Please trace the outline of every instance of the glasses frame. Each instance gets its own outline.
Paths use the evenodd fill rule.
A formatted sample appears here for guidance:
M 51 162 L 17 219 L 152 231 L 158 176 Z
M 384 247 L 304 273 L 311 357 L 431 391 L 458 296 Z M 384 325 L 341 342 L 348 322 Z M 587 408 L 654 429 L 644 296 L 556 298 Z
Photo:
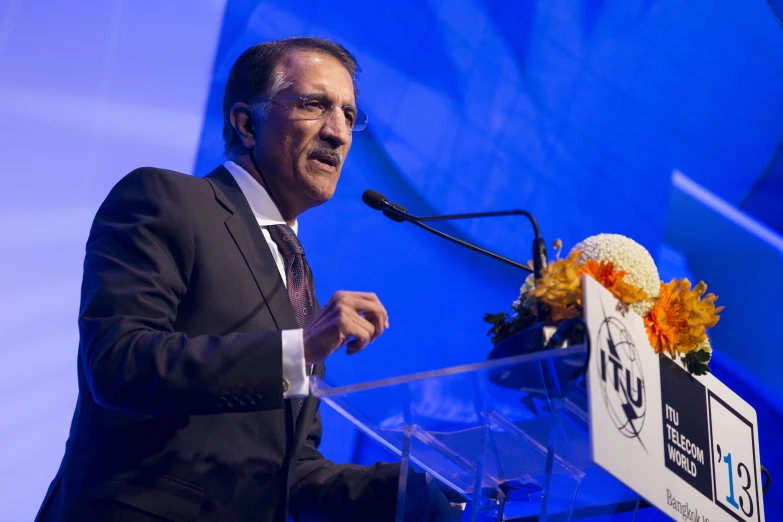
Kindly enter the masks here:
M 268 98 L 260 98 L 251 100 L 249 104 L 251 108 L 257 105 L 265 103 L 272 103 L 281 100 L 292 100 L 297 99 L 301 101 L 301 106 L 294 105 L 294 108 L 299 108 L 300 110 L 305 111 L 304 107 L 308 100 L 315 99 L 321 102 L 324 101 L 312 93 L 311 95 L 291 95 Z M 365 111 L 358 107 L 353 107 L 356 111 L 356 118 L 352 127 L 348 128 L 349 132 L 359 132 L 365 129 L 368 124 L 368 116 Z M 337 104 L 333 103 L 328 107 L 323 115 L 315 118 L 309 118 L 313 121 L 324 119 L 330 116 Z M 341 109 L 346 122 L 349 120 L 345 115 L 345 105 Z

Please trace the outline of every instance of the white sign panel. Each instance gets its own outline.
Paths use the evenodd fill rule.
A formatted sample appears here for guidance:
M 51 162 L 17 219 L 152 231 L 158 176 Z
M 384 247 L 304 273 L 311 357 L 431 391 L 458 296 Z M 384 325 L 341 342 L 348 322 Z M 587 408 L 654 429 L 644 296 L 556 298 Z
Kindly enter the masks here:
M 589 276 L 583 279 L 585 317 L 590 337 L 591 350 L 588 374 L 590 424 L 593 460 L 660 510 L 674 519 L 697 522 L 764 522 L 758 443 L 756 411 L 712 375 L 694 377 L 669 358 L 656 354 L 650 345 L 642 318 L 620 307 L 612 294 Z

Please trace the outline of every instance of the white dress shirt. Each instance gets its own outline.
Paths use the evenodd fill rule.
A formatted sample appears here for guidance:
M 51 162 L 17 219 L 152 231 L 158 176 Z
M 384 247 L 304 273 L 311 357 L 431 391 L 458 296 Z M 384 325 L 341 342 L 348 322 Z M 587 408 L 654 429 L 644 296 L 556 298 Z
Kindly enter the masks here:
M 287 280 L 285 272 L 285 263 L 276 244 L 272 239 L 266 227 L 273 225 L 286 224 L 275 204 L 263 186 L 257 181 L 245 170 L 231 160 L 225 162 L 224 166 L 234 178 L 243 194 L 247 200 L 265 239 L 271 251 L 281 276 L 283 283 L 287 285 Z M 303 329 L 282 330 L 282 354 L 283 366 L 282 371 L 284 380 L 288 382 L 287 389 L 284 393 L 284 398 L 304 397 L 309 395 L 309 381 L 306 374 L 306 366 L 304 357 L 303 334 Z M 298 234 L 298 222 L 294 222 L 292 226 L 294 233 Z

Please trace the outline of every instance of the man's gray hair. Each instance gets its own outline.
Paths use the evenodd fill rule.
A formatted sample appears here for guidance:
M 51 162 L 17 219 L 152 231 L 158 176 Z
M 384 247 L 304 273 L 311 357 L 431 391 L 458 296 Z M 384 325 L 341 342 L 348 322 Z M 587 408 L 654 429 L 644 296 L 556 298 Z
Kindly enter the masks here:
M 273 98 L 281 91 L 286 88 L 291 86 L 292 82 L 286 78 L 282 72 L 279 71 L 275 74 L 273 82 L 268 90 L 264 95 L 257 99 L 259 101 L 250 100 L 250 105 L 251 113 L 258 122 L 264 121 L 267 115 L 267 111 L 271 100 Z

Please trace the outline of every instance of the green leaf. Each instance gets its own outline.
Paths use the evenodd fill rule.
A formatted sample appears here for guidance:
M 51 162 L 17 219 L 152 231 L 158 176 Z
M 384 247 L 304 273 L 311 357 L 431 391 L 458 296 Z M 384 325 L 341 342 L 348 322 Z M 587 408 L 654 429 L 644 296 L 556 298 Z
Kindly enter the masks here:
M 688 371 L 694 375 L 705 375 L 711 371 L 707 363 L 709 359 L 709 356 L 706 360 L 702 360 L 704 354 L 708 355 L 710 354 L 703 350 L 698 350 L 700 351 L 691 352 L 682 357 Z
M 486 313 L 484 317 L 484 321 L 491 324 L 496 325 L 504 322 L 508 316 L 503 312 L 493 314 L 491 313 Z
M 499 313 L 495 314 L 489 313 L 485 313 L 484 321 L 493 325 L 487 333 L 494 345 L 500 342 L 514 334 L 531 326 L 535 323 L 535 318 L 529 310 L 522 309 L 516 316 L 512 317 L 505 313 Z
M 711 372 L 711 369 L 706 365 L 702 364 L 694 367 L 692 373 L 695 375 L 704 375 Z

